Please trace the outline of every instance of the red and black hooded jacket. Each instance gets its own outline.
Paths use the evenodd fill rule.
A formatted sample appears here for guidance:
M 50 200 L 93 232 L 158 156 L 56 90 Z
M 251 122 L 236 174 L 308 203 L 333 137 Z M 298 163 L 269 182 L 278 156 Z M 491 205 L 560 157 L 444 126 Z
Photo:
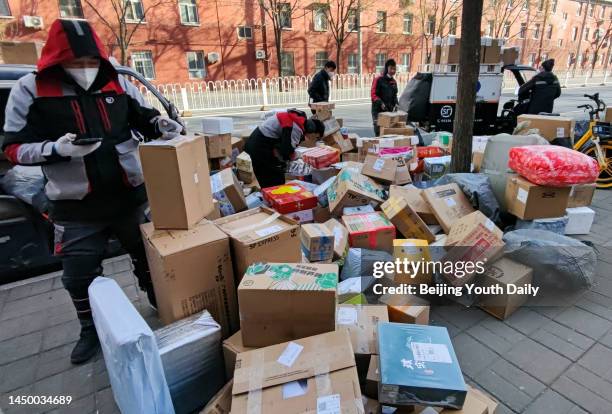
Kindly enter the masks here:
M 38 63 L 36 72 L 22 77 L 12 89 L 6 108 L 3 149 L 7 158 L 15 164 L 28 165 L 41 165 L 46 178 L 45 192 L 50 201 L 50 215 L 52 219 L 85 221 L 111 218 L 146 201 L 146 197 L 138 154 L 138 142 L 132 130 L 151 138 L 159 136 L 154 120 L 161 114 L 146 102 L 136 87 L 116 72 L 98 37 L 88 22 L 76 20 L 56 20 L 50 27 L 48 38 Z M 80 138 L 102 138 L 102 145 L 94 152 L 82 158 L 61 157 L 53 149 L 53 142 L 67 133 L 75 133 Z M 100 61 L 100 68 L 96 79 L 87 91 L 82 88 L 62 69 L 62 64 L 79 57 L 97 57 Z
M 371 89 L 372 113 L 377 113 L 385 111 L 393 111 L 398 102 L 398 88 L 396 80 L 393 78 L 388 76 L 388 70 L 389 62 L 386 62 L 384 70 L 381 74 L 374 79 Z M 381 108 L 383 103 L 386 109 Z

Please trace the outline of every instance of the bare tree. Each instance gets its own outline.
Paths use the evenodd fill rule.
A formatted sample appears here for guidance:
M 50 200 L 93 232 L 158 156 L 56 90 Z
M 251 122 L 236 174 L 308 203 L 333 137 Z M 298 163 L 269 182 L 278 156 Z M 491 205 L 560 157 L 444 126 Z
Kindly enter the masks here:
M 430 57 L 431 41 L 434 37 L 443 37 L 451 33 L 451 21 L 456 21 L 458 14 L 462 7 L 463 2 L 460 0 L 418 0 L 417 7 L 418 18 L 420 29 L 421 43 L 421 47 L 425 52 L 425 56 Z
M 523 0 L 486 0 L 484 15 L 487 20 L 485 23 L 492 22 L 492 31 L 489 33 L 490 37 L 511 39 L 516 37 L 520 32 L 520 30 L 513 33 L 511 29 L 520 19 L 522 14 L 524 2 Z
M 102 24 L 110 30 L 120 51 L 120 58 L 119 60 L 122 65 L 127 65 L 128 50 L 131 44 L 133 36 L 138 28 L 146 21 L 146 17 L 150 10 L 165 3 L 169 3 L 169 0 L 158 0 L 157 2 L 151 3 L 148 7 L 144 7 L 142 2 L 134 2 L 127 0 L 106 0 L 105 3 L 111 5 L 112 12 L 110 16 L 104 15 L 100 11 L 102 8 L 98 1 L 92 0 L 85 0 L 85 2 L 92 10 L 100 20 Z
M 594 38 L 591 44 L 593 52 L 593 58 L 591 64 L 591 77 L 595 66 L 600 54 L 601 48 L 607 47 L 608 49 L 606 56 L 606 60 L 604 63 L 604 68 L 607 68 L 609 58 L 610 48 L 610 43 L 612 35 L 612 20 L 610 20 L 606 23 L 603 19 L 597 22 L 598 26 L 594 34 Z

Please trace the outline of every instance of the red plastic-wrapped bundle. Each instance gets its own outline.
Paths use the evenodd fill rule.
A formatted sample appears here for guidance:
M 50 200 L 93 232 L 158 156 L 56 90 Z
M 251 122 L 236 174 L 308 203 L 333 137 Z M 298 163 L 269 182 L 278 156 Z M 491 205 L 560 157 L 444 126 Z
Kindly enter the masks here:
M 580 152 L 559 146 L 551 145 L 534 145 L 511 148 L 509 154 L 509 167 L 535 184 L 548 186 L 561 187 L 577 184 L 583 184 L 595 182 L 599 174 L 598 164 L 594 159 Z

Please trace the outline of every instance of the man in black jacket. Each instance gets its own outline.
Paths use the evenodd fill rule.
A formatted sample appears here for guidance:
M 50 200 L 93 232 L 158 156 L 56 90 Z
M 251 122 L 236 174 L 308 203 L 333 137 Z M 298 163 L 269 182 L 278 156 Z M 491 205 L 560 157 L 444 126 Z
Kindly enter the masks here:
M 392 58 L 386 61 L 383 73 L 375 78 L 372 85 L 371 90 L 372 110 L 371 110 L 375 135 L 380 136 L 380 129 L 377 122 L 379 113 L 390 111 L 394 111 L 398 103 L 398 88 L 396 80 L 394 78 L 396 71 L 396 62 Z
M 559 80 L 552 72 L 555 63 L 554 59 L 548 59 L 542 63 L 539 69 L 539 73 L 532 77 L 529 81 L 525 83 L 519 88 L 518 97 L 520 102 L 517 111 L 517 115 L 525 113 L 528 114 L 538 114 L 542 112 L 549 113 L 553 112 L 554 100 L 561 95 L 561 90 Z
M 336 67 L 336 63 L 333 61 L 328 61 L 324 66 L 314 77 L 309 85 L 308 92 L 311 103 L 322 102 L 328 102 L 329 98 L 329 81 L 331 81 L 335 75 Z

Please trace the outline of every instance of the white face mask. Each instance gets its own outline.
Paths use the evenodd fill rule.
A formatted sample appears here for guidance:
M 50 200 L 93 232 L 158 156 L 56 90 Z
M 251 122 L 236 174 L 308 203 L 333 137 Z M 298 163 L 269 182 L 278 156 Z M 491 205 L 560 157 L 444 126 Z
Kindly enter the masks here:
M 99 66 L 94 68 L 64 68 L 65 71 L 73 78 L 75 82 L 85 90 L 89 89 L 95 80 L 97 76 L 99 71 Z

